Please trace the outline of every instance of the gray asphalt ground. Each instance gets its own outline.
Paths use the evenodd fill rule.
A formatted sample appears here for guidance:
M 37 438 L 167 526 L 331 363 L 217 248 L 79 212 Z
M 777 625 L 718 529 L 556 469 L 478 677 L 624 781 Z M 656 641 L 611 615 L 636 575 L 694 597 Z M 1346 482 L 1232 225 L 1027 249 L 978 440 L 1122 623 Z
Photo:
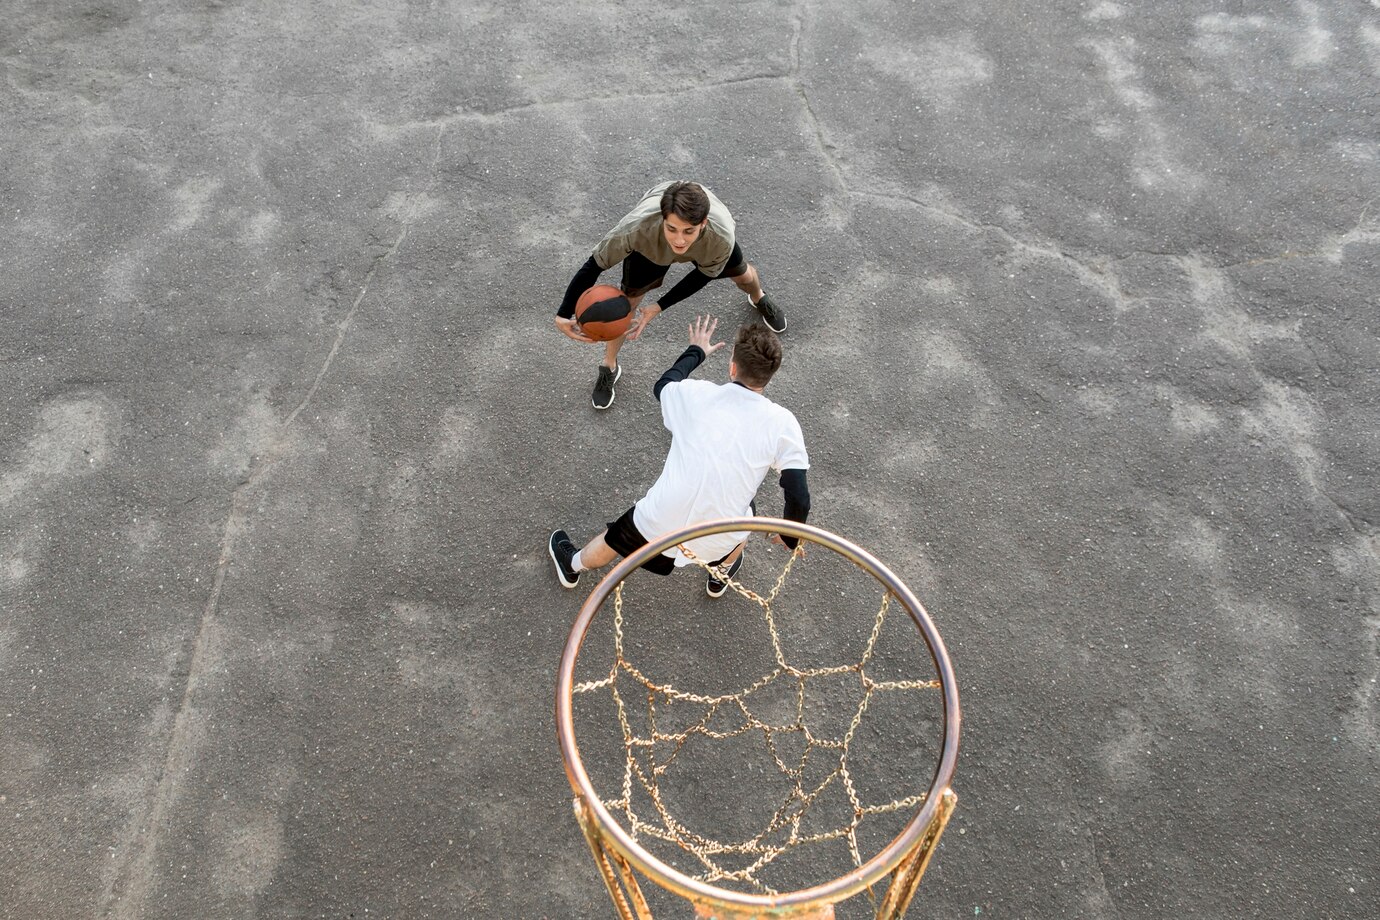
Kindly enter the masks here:
M 702 180 L 734 209 L 742 247 L 790 318 L 785 366 L 769 392 L 801 419 L 811 451 L 812 521 L 867 547 L 906 580 L 934 615 L 960 674 L 965 719 L 955 817 L 909 915 L 982 918 L 1375 917 L 1380 900 L 1380 347 L 1380 1 L 1137 4 L 1104 0 L 622 3 L 11 0 L 0 31 L 0 918 L 598 918 L 613 912 L 571 814 L 551 713 L 558 653 L 584 594 L 557 586 L 544 547 L 556 525 L 586 540 L 651 485 L 667 448 L 650 385 L 680 351 L 691 312 L 713 312 L 729 327 L 752 316 L 734 287 L 717 281 L 626 348 L 616 405 L 598 414 L 588 404 L 598 353 L 558 336 L 551 319 L 571 274 L 642 191 L 663 177 Z M 771 479 L 758 503 L 780 511 Z M 700 374 L 721 379 L 723 354 Z

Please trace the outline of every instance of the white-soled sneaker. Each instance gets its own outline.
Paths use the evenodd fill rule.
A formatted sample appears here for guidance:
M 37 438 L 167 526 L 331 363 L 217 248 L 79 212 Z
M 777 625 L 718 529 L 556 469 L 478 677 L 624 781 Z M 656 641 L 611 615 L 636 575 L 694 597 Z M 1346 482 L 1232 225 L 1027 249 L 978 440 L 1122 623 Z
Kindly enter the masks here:
M 564 588 L 571 589 L 578 585 L 580 573 L 574 570 L 571 564 L 577 550 L 565 531 L 558 529 L 551 534 L 549 541 L 548 550 L 555 567 L 557 577 Z
M 592 404 L 595 409 L 602 410 L 608 409 L 612 405 L 615 395 L 614 385 L 621 377 L 621 364 L 612 370 L 601 364 L 599 368 L 599 375 L 593 390 Z
M 785 312 L 775 305 L 768 294 L 764 292 L 762 296 L 757 302 L 753 303 L 749 297 L 750 302 L 761 316 L 768 327 L 778 334 L 783 333 L 787 327 Z

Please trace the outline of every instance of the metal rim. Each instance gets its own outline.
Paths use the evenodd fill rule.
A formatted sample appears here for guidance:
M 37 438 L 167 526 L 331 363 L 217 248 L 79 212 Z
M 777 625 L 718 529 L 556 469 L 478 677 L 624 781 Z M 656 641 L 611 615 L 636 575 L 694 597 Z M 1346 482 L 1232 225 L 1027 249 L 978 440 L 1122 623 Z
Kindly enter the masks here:
M 767 517 L 741 517 L 718 520 L 683 528 L 646 545 L 625 558 L 604 576 L 581 608 L 562 652 L 557 688 L 556 721 L 563 762 L 572 790 L 584 801 L 601 832 L 625 858 L 652 881 L 684 897 L 752 908 L 763 908 L 842 901 L 883 879 L 919 842 L 940 807 L 941 794 L 949 787 L 957 759 L 960 717 L 957 681 L 943 641 L 925 609 L 898 577 L 866 551 L 828 531 L 809 525 Z M 924 803 L 908 824 L 889 844 L 860 866 L 827 883 L 777 895 L 761 895 L 718 888 L 685 875 L 644 850 L 608 812 L 584 768 L 574 734 L 573 717 L 574 671 L 587 630 L 606 600 L 620 582 L 649 559 L 682 542 L 726 531 L 743 531 L 781 534 L 815 542 L 842 555 L 873 576 L 903 604 L 925 641 L 938 675 L 944 712 L 941 753 Z

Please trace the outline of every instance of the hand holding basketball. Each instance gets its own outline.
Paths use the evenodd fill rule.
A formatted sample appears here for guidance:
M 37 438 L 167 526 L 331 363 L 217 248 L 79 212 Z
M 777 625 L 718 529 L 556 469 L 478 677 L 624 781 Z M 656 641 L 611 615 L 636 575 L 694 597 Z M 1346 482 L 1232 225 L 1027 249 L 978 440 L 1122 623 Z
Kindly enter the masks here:
M 706 358 L 723 347 L 725 342 L 711 343 L 718 321 L 716 317 L 696 316 L 695 321 L 689 327 L 689 344 L 698 346 L 705 352 Z
M 627 341 L 636 341 L 644 329 L 651 320 L 662 312 L 662 308 L 657 303 L 645 306 L 639 306 L 635 312 L 632 327 L 627 335 Z
M 582 331 L 578 323 L 573 317 L 569 318 L 564 318 L 557 316 L 555 319 L 555 323 L 558 329 L 566 336 L 576 341 L 591 343 L 596 341 Z

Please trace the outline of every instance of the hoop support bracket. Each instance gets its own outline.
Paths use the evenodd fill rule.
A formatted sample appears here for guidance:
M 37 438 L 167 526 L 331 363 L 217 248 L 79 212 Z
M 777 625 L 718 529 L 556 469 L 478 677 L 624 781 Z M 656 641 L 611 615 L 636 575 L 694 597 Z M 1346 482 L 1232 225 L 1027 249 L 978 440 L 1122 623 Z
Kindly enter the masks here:
M 940 806 L 915 850 L 893 871 L 892 880 L 876 914 L 877 920 L 899 920 L 904 914 L 936 849 L 940 838 L 956 806 L 957 796 L 952 789 L 945 787 L 940 798 Z
M 601 834 L 582 796 L 576 796 L 572 803 L 576 817 L 605 883 L 620 920 L 654 920 L 630 865 L 624 857 L 611 847 L 605 845 Z

